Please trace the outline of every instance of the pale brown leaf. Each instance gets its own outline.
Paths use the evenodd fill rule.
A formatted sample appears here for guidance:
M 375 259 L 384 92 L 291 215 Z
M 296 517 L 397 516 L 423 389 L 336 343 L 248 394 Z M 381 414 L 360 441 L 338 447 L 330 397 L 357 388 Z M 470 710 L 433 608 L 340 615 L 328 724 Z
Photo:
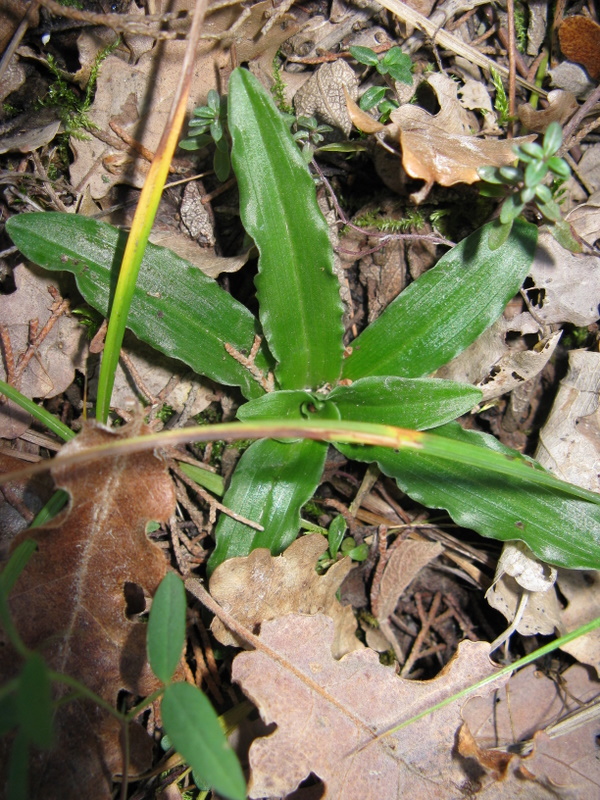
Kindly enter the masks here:
M 252 551 L 248 556 L 229 559 L 216 568 L 210 580 L 210 592 L 214 599 L 240 623 L 256 634 L 262 622 L 291 613 L 314 614 L 325 614 L 334 620 L 335 630 L 333 653 L 335 658 L 363 646 L 355 635 L 356 623 L 351 606 L 342 606 L 336 597 L 336 592 L 353 565 L 349 557 L 338 561 L 323 575 L 319 576 L 315 570 L 317 559 L 328 547 L 324 537 L 317 533 L 300 537 L 281 555 L 273 557 L 268 549 L 262 548 Z M 211 627 L 213 634 L 222 644 L 240 646 L 238 639 L 224 627 L 220 620 L 215 619 Z
M 320 121 L 342 130 L 347 136 L 350 132 L 351 124 L 346 107 L 346 92 L 352 99 L 356 99 L 358 92 L 358 81 L 352 68 L 342 59 L 334 62 L 321 65 L 318 69 L 296 94 L 294 100 L 296 115 L 309 117 L 316 115 Z
M 585 667 L 576 663 L 560 676 L 560 682 L 541 673 L 535 665 L 531 665 L 518 672 L 495 696 L 473 698 L 465 704 L 463 715 L 470 731 L 474 736 L 481 754 L 488 753 L 480 759 L 474 751 L 470 754 L 487 770 L 491 767 L 488 757 L 491 748 L 510 748 L 517 754 L 518 744 L 533 739 L 533 752 L 520 759 L 516 754 L 510 768 L 508 781 L 495 792 L 489 795 L 490 799 L 515 797 L 523 778 L 530 778 L 525 782 L 532 794 L 541 785 L 547 787 L 549 798 L 595 798 L 600 796 L 600 768 L 596 754 L 597 716 L 581 717 L 585 704 L 597 701 L 600 691 L 600 682 L 591 679 Z
M 76 678 L 109 703 L 116 705 L 118 693 L 124 689 L 136 695 L 145 695 L 158 687 L 147 663 L 145 641 L 147 627 L 134 617 L 144 609 L 143 596 L 152 596 L 166 571 L 166 560 L 159 547 L 148 540 L 145 531 L 147 522 L 168 520 L 175 506 L 174 488 L 161 460 L 149 452 L 52 470 L 55 483 L 72 495 L 69 509 L 46 526 L 19 534 L 16 543 L 32 537 L 39 546 L 10 594 L 10 607 L 17 629 L 28 647 L 40 651 L 52 669 Z M 51 751 L 38 754 L 30 772 L 31 797 L 57 800 L 110 798 L 110 774 L 122 769 L 119 723 L 89 701 L 79 700 L 61 705 L 55 717 L 56 745 Z M 114 432 L 89 422 L 82 433 L 62 449 L 66 456 L 86 447 L 142 433 L 144 428 L 137 421 Z M 139 726 L 133 725 L 132 773 L 148 767 L 153 742 Z M 14 675 L 21 665 L 7 642 L 0 649 L 0 674 L 2 682 Z M 129 618 L 126 594 L 136 596 L 137 607 Z
M 401 731 L 373 742 L 373 737 L 493 672 L 487 643 L 462 642 L 457 654 L 434 681 L 407 681 L 396 676 L 392 668 L 381 666 L 375 653 L 366 649 L 348 654 L 336 663 L 331 654 L 333 623 L 328 617 L 292 615 L 262 624 L 260 640 L 278 653 L 278 661 L 261 651 L 243 652 L 234 659 L 232 675 L 259 708 L 263 721 L 277 725 L 272 735 L 254 740 L 249 753 L 251 772 L 249 797 L 284 797 L 312 772 L 326 784 L 324 799 L 363 800 L 428 800 L 460 797 L 469 777 L 453 754 L 455 735 L 461 723 L 460 704 L 450 704 Z M 485 691 L 491 691 L 504 683 L 504 678 L 490 684 Z
M 516 159 L 512 147 L 535 139 L 534 135 L 508 140 L 487 140 L 471 135 L 469 119 L 456 96 L 457 87 L 451 88 L 441 75 L 435 75 L 428 79 L 437 94 L 441 110 L 434 116 L 418 106 L 406 104 L 392 112 L 388 131 L 392 138 L 399 137 L 402 148 L 402 161 L 404 169 L 411 177 L 424 180 L 428 183 L 436 182 L 445 187 L 460 183 L 473 183 L 480 180 L 476 170 L 483 166 L 502 166 L 514 163 Z
M 575 96 L 569 92 L 558 89 L 554 89 L 548 95 L 548 105 L 545 109 L 534 110 L 530 103 L 525 104 L 521 104 L 518 108 L 519 119 L 527 129 L 539 132 L 544 132 L 551 122 L 556 121 L 563 124 L 574 114 L 578 107 L 578 104 Z

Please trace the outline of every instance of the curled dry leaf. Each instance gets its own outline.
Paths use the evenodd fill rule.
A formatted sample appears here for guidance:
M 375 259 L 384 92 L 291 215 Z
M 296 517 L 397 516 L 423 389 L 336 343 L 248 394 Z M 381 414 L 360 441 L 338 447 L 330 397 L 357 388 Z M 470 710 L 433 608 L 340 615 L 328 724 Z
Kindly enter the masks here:
M 58 467 L 52 471 L 55 482 L 72 496 L 69 509 L 47 525 L 18 535 L 15 546 L 25 538 L 33 538 L 39 546 L 10 594 L 10 609 L 17 628 L 27 647 L 39 650 L 52 669 L 72 676 L 114 706 L 122 689 L 137 695 L 147 695 L 157 687 L 157 679 L 152 675 L 146 657 L 146 625 L 131 617 L 144 610 L 143 596 L 152 596 L 166 571 L 166 561 L 159 547 L 149 541 L 145 533 L 147 522 L 168 520 L 175 507 L 174 488 L 161 460 L 149 452 L 103 459 L 82 465 Z M 86 797 L 102 800 L 111 797 L 110 777 L 122 769 L 119 722 L 92 702 L 80 698 L 60 705 L 54 716 L 55 744 L 53 750 L 37 753 L 29 771 L 31 796 L 52 800 L 73 800 Z M 139 423 L 128 424 L 115 433 L 89 422 L 80 435 L 62 449 L 65 456 L 90 446 L 143 433 L 146 429 Z M 136 774 L 149 767 L 153 743 L 139 725 L 131 725 L 132 759 L 130 774 Z M 14 676 L 20 661 L 6 640 L 0 650 L 0 674 L 2 683 Z M 129 614 L 128 597 L 136 599 Z M 0 763 L 7 767 L 6 752 Z
M 358 92 L 358 80 L 352 68 L 341 59 L 331 63 L 323 64 L 301 88 L 296 94 L 294 100 L 294 105 L 297 115 L 309 117 L 315 115 L 320 121 L 342 130 L 346 136 L 351 132 L 351 122 L 346 107 L 346 92 L 352 100 L 356 99 Z
M 541 133 L 545 132 L 550 123 L 556 121 L 562 125 L 574 114 L 578 107 L 577 99 L 572 93 L 559 89 L 554 89 L 548 95 L 548 105 L 545 109 L 534 110 L 530 103 L 522 104 L 518 107 L 519 119 L 527 129 Z
M 277 724 L 274 733 L 253 741 L 249 755 L 251 771 L 249 798 L 286 797 L 312 772 L 326 784 L 323 800 L 343 798 L 347 800 L 427 800 L 459 797 L 468 777 L 454 754 L 454 739 L 461 721 L 459 703 L 450 704 L 401 731 L 373 741 L 373 737 L 493 672 L 487 643 L 462 642 L 456 656 L 433 681 L 407 681 L 396 676 L 392 668 L 382 666 L 373 650 L 365 649 L 348 654 L 336 663 L 331 654 L 333 623 L 328 617 L 292 615 L 263 624 L 260 639 L 276 653 L 276 659 L 259 650 L 239 654 L 233 662 L 232 675 L 259 709 L 264 722 Z M 491 682 L 483 691 L 492 691 L 504 683 L 504 678 Z
M 434 116 L 418 106 L 406 104 L 391 113 L 391 124 L 387 126 L 388 135 L 400 141 L 402 149 L 402 163 L 405 170 L 412 178 L 422 179 L 428 184 L 435 182 L 446 187 L 459 183 L 473 183 L 480 180 L 476 170 L 484 165 L 499 166 L 512 164 L 516 158 L 512 148 L 535 139 L 534 135 L 508 140 L 484 140 L 470 134 L 471 119 L 458 100 L 456 84 L 440 75 L 433 75 L 427 80 L 437 94 L 441 110 Z
M 390 616 L 394 613 L 400 597 L 425 566 L 443 552 L 443 545 L 437 542 L 428 542 L 420 540 L 405 540 L 395 547 L 389 559 L 386 563 L 378 590 L 377 600 L 373 609 L 380 626 L 381 631 L 396 653 L 402 663 L 404 656 L 400 653 L 398 643 L 392 626 L 389 621 Z
M 328 547 L 324 537 L 318 534 L 309 534 L 298 539 L 281 555 L 273 557 L 268 549 L 260 548 L 253 551 L 246 557 L 235 557 L 224 562 L 216 568 L 210 580 L 210 593 L 218 603 L 241 623 L 255 633 L 264 621 L 292 613 L 313 614 L 325 614 L 334 620 L 335 633 L 332 654 L 336 658 L 363 646 L 355 635 L 356 623 L 351 606 L 342 606 L 336 597 L 336 592 L 353 565 L 349 557 L 338 561 L 324 575 L 319 576 L 315 570 L 317 559 Z M 210 629 L 221 644 L 241 646 L 236 637 L 227 630 L 219 620 L 215 618 Z
M 519 614 L 516 626 L 516 630 L 523 635 L 529 636 L 539 633 L 546 635 L 551 635 L 556 627 L 561 628 L 560 608 L 554 587 L 557 574 L 557 570 L 536 558 L 523 542 L 506 542 L 497 565 L 494 581 L 485 596 L 489 604 L 503 614 L 511 624 Z

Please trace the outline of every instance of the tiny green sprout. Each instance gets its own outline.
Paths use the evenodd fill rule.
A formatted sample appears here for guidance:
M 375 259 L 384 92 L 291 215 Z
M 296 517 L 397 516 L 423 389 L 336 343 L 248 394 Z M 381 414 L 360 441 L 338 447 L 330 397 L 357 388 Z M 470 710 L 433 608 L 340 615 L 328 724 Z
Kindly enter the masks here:
M 491 68 L 491 75 L 496 94 L 495 95 L 494 107 L 499 116 L 498 123 L 500 127 L 504 127 L 509 121 L 509 105 L 508 100 L 500 74 L 495 70 Z
M 291 127 L 297 129 L 293 133 L 293 139 L 298 143 L 301 148 L 303 158 L 307 164 L 313 159 L 315 151 L 324 139 L 324 134 L 331 132 L 333 130 L 331 126 L 324 124 L 319 124 L 317 120 L 313 117 L 300 116 L 296 118 L 286 114 L 285 118 L 289 125 L 291 117 Z
M 559 205 L 551 188 L 545 182 L 549 176 L 559 185 L 570 176 L 570 169 L 566 161 L 555 155 L 562 143 L 562 130 L 559 122 L 553 122 L 547 127 L 542 144 L 529 142 L 513 148 L 515 155 L 519 162 L 519 166 L 504 166 L 499 168 L 487 166 L 478 170 L 479 176 L 486 184 L 480 190 L 481 196 L 504 198 L 500 211 L 499 219 L 495 227 L 491 229 L 489 241 L 491 249 L 497 249 L 509 236 L 515 219 L 522 213 L 527 205 L 531 203 L 548 223 L 550 232 L 565 248 L 575 252 L 580 252 L 580 245 L 575 239 L 567 222 L 563 220 Z
M 214 142 L 215 148 L 213 159 L 213 170 L 220 181 L 226 181 L 231 170 L 228 138 L 226 134 L 227 128 L 227 97 L 222 97 L 212 88 L 207 95 L 207 105 L 195 108 L 188 126 L 188 136 L 178 144 L 181 149 L 192 151 L 198 150 Z
M 371 48 L 360 46 L 352 46 L 349 50 L 353 58 L 360 63 L 366 66 L 373 67 L 383 76 L 390 76 L 393 80 L 410 85 L 413 83 L 412 71 L 414 67 L 410 56 L 403 52 L 400 47 L 393 47 L 380 57 Z

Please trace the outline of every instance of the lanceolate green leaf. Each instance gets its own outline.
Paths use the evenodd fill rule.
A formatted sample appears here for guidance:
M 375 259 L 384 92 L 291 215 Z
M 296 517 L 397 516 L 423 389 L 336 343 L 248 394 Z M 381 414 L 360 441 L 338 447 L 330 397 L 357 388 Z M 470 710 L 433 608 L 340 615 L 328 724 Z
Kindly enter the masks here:
M 245 396 L 249 398 L 260 396 L 264 391 L 244 367 L 228 354 L 225 348 L 227 342 L 240 351 L 250 351 L 257 329 L 257 322 L 249 311 L 198 269 L 167 249 L 148 244 L 141 267 L 128 320 L 128 326 L 137 336 L 165 354 L 179 359 L 187 364 L 196 372 L 224 384 L 240 386 Z M 75 276 L 79 290 L 87 302 L 107 316 L 127 235 L 108 225 L 80 216 L 47 212 L 16 215 L 6 223 L 9 234 L 26 258 L 49 270 L 72 272 Z M 256 364 L 266 371 L 267 363 L 264 353 L 259 353 Z
M 282 389 L 316 388 L 339 377 L 342 357 L 342 312 L 338 281 L 333 272 L 333 254 L 326 223 L 317 205 L 313 181 L 283 119 L 266 91 L 247 70 L 237 69 L 232 74 L 229 84 L 229 125 L 232 138 L 232 163 L 238 179 L 240 194 L 240 213 L 246 230 L 253 238 L 260 252 L 259 271 L 256 281 L 261 323 L 271 351 L 278 362 L 276 377 Z
M 161 582 L 154 596 L 148 623 L 147 640 L 148 657 L 152 669 L 156 676 L 165 684 L 170 682 L 181 657 L 185 640 L 186 618 L 186 602 L 184 585 L 180 578 L 174 573 L 167 573 Z
M 488 241 L 489 225 L 479 229 L 442 257 L 435 267 L 425 273 L 405 290 L 352 344 L 353 351 L 344 363 L 343 377 L 355 379 L 373 375 L 393 375 L 407 377 L 419 377 L 429 374 L 462 351 L 499 317 L 508 301 L 519 289 L 531 266 L 537 238 L 536 226 L 516 219 L 510 238 L 501 247 L 491 252 Z
M 429 507 L 446 509 L 455 522 L 484 536 L 504 541 L 519 540 L 526 543 L 538 557 L 552 564 L 569 568 L 600 569 L 600 506 L 539 485 L 522 476 L 511 477 L 464 464 L 448 461 L 417 451 L 394 451 L 386 448 L 337 445 L 346 456 L 363 461 L 376 461 L 384 473 L 396 479 L 399 487 L 414 499 Z M 463 443 L 474 444 L 525 461 L 524 457 L 504 446 L 491 436 L 463 430 L 456 422 L 434 430 L 438 434 Z
M 413 379 L 376 376 L 359 379 L 348 386 L 336 386 L 327 398 L 337 407 L 342 420 L 380 423 L 422 430 L 446 423 L 469 411 L 481 400 L 481 392 L 475 387 L 450 381 L 422 378 Z M 254 402 L 261 403 L 262 398 Z
M 231 800 L 246 800 L 246 786 L 241 768 L 234 752 L 228 744 L 215 712 L 208 700 L 198 688 L 186 683 L 175 683 L 166 687 L 161 706 L 161 714 L 165 730 L 172 744 L 194 770 L 203 777 L 208 785 L 213 788 L 222 796 Z
M 300 525 L 300 509 L 313 495 L 321 479 L 328 445 L 323 442 L 305 440 L 288 443 L 272 440 L 259 440 L 251 445 L 243 454 L 231 479 L 231 483 L 223 499 L 223 504 L 237 513 L 264 526 L 264 531 L 258 531 L 221 513 L 216 529 L 216 546 L 209 561 L 210 572 L 228 558 L 247 555 L 256 548 L 267 547 L 274 554 L 281 552 L 293 542 L 298 533 Z

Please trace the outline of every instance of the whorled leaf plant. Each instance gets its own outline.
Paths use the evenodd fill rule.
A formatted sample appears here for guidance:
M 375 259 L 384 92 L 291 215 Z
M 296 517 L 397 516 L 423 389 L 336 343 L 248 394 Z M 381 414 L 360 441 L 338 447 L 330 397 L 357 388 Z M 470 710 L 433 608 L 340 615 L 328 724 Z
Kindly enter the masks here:
M 260 439 L 243 453 L 222 502 L 263 527 L 261 532 L 222 514 L 216 529 L 216 546 L 208 566 L 213 569 L 224 560 L 266 546 L 275 554 L 289 545 L 299 532 L 300 510 L 319 486 L 327 452 L 327 442 L 306 439 L 302 427 L 367 423 L 429 431 L 420 450 L 336 443 L 347 457 L 376 464 L 408 494 L 429 507 L 446 509 L 456 522 L 492 538 L 524 541 L 541 559 L 570 568 L 597 568 L 600 563 L 600 509 L 594 496 L 547 478 L 541 467 L 487 435 L 465 431 L 454 420 L 477 404 L 481 393 L 472 386 L 429 378 L 431 373 L 466 348 L 499 317 L 509 299 L 518 291 L 532 263 L 538 230 L 532 225 L 517 218 L 505 243 L 490 251 L 487 226 L 470 235 L 409 287 L 351 345 L 345 359 L 342 344 L 342 310 L 326 223 L 317 205 L 312 178 L 284 122 L 264 88 L 246 70 L 234 70 L 229 84 L 228 117 L 232 143 L 232 164 L 239 182 L 241 218 L 260 253 L 256 283 L 259 319 L 210 279 L 169 251 L 148 244 L 132 300 L 128 325 L 140 338 L 222 384 L 238 386 L 248 401 L 237 413 L 241 421 L 268 426 L 297 423 L 297 439 Z M 11 237 L 27 258 L 49 269 L 73 271 L 84 299 L 104 314 L 108 312 L 124 235 L 114 229 L 83 217 L 49 214 L 22 214 L 7 223 Z M 249 354 L 257 335 L 262 339 L 251 374 L 235 357 L 235 351 Z M 259 376 L 273 370 L 275 391 L 267 391 Z

